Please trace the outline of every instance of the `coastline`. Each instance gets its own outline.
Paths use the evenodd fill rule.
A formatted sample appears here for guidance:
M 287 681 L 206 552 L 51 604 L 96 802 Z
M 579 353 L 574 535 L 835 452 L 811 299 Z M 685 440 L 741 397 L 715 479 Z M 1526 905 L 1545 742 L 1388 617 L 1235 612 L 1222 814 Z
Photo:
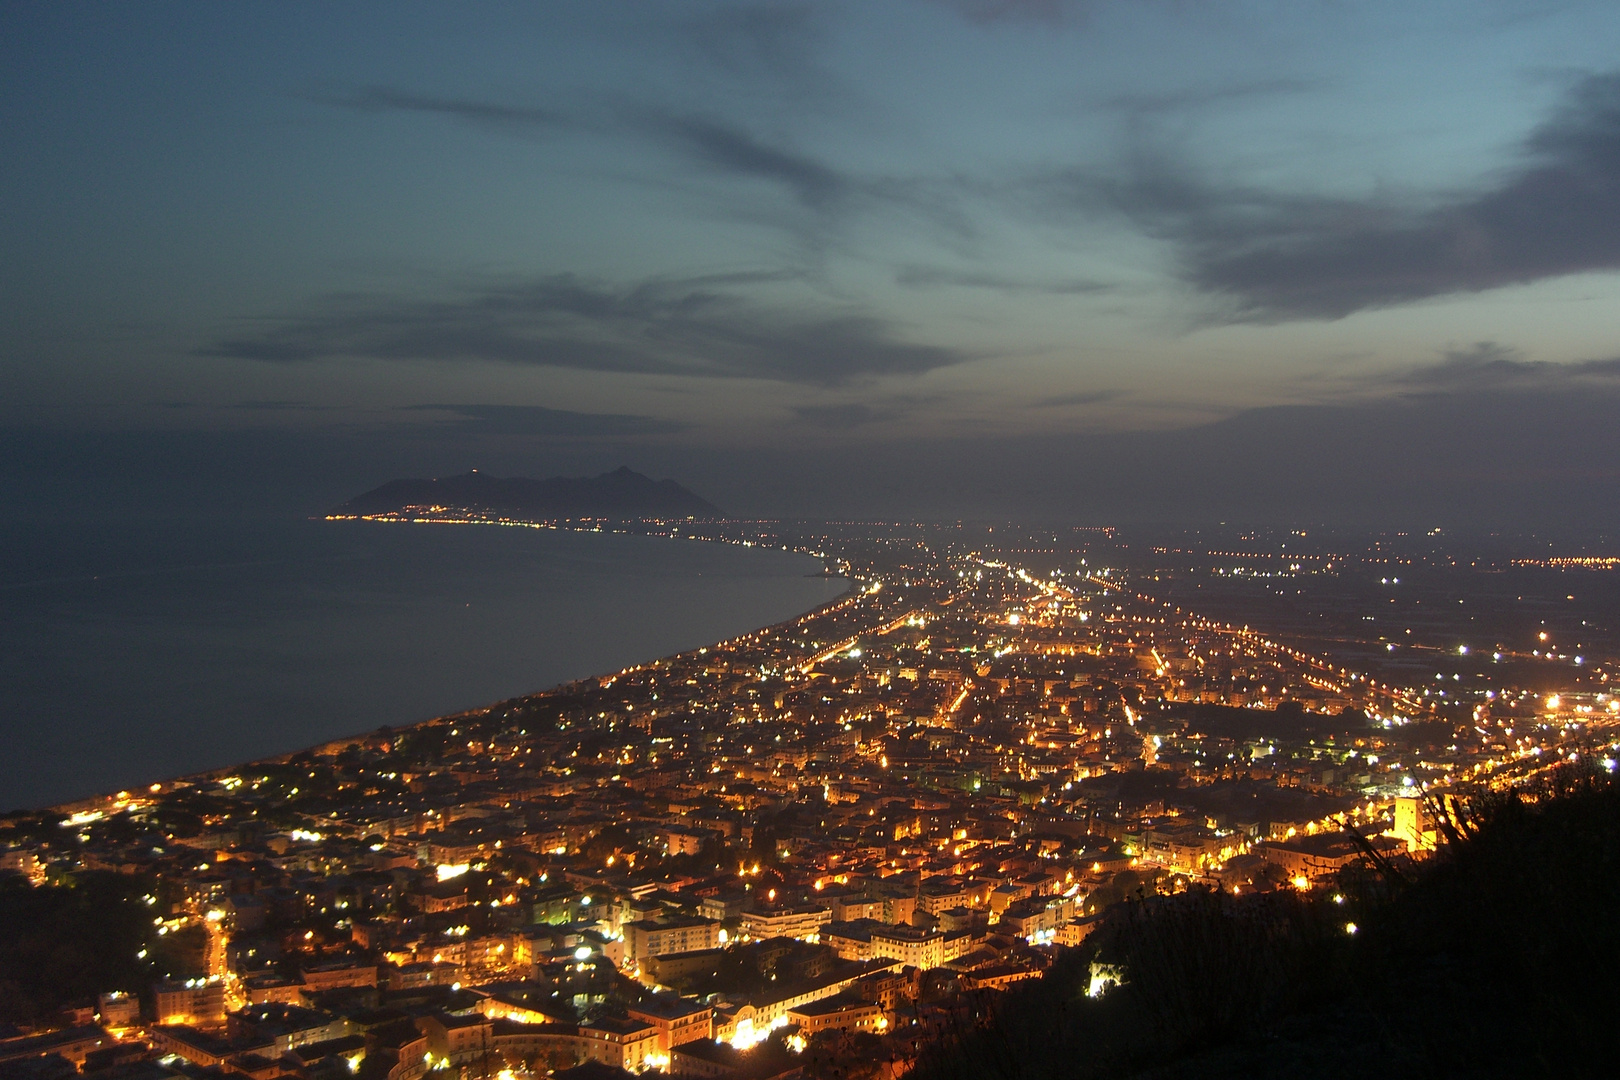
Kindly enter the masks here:
M 626 665 L 618 669 L 593 673 L 546 687 L 420 720 L 385 727 L 392 731 L 407 731 L 483 716 L 504 703 L 526 701 L 564 693 L 583 684 L 674 661 L 711 649 L 726 646 L 746 636 L 785 627 L 847 602 L 860 593 L 862 584 L 854 577 L 825 565 L 821 569 L 802 576 L 809 578 L 844 579 L 846 587 L 840 594 L 774 622 L 748 628 L 727 637 Z M 371 729 L 269 755 L 261 755 L 212 768 L 179 774 L 118 792 L 97 794 L 39 807 L 31 812 L 70 816 L 139 806 L 142 793 L 156 794 L 208 782 L 258 764 L 280 764 L 304 754 L 333 754 L 376 737 L 379 729 Z M 482 524 L 581 533 L 602 533 L 749 547 L 767 547 L 759 543 L 718 536 L 678 535 L 619 527 L 603 527 L 604 523 L 531 522 L 508 519 L 495 520 L 430 516 L 416 517 L 327 515 L 310 520 L 361 521 L 382 524 Z M 780 551 L 826 559 L 819 553 L 783 545 Z

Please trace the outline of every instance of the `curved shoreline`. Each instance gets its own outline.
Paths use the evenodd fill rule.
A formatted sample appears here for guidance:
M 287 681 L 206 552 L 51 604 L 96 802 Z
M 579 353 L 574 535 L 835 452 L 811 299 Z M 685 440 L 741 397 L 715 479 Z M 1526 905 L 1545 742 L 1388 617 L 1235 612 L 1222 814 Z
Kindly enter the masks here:
M 610 671 L 595 672 L 545 687 L 401 725 L 385 725 L 392 731 L 407 731 L 485 714 L 503 703 L 528 700 L 564 692 L 581 684 L 680 659 L 713 648 L 725 646 L 744 637 L 796 623 L 849 600 L 860 591 L 860 581 L 830 567 L 823 554 L 781 544 L 780 551 L 824 560 L 822 569 L 802 576 L 806 578 L 843 578 L 848 585 L 840 594 L 773 622 L 744 629 L 728 637 L 632 663 Z M 375 737 L 378 729 L 369 729 L 270 755 L 261 755 L 202 770 L 174 775 L 114 793 L 102 793 L 40 807 L 28 812 L 70 815 L 95 811 L 139 799 L 141 795 L 204 783 L 260 763 L 282 763 L 305 753 L 335 753 Z M 603 523 L 576 526 L 560 522 L 529 522 L 510 520 L 375 517 L 362 519 L 327 515 L 324 520 L 358 520 L 394 524 L 485 524 L 581 533 L 605 533 L 778 550 L 777 546 L 713 536 L 677 535 L 626 528 L 603 527 Z

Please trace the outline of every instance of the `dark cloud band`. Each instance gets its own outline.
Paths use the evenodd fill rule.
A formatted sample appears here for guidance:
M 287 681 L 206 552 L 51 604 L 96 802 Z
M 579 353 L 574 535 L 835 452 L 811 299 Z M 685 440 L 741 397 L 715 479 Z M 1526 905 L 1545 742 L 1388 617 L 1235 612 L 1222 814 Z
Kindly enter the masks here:
M 536 406 L 492 404 L 425 404 L 408 407 L 403 411 L 441 413 L 452 416 L 454 426 L 471 434 L 536 436 L 553 438 L 618 439 L 630 437 L 669 434 L 686 429 L 689 425 L 674 421 L 641 415 L 589 413 Z
M 1519 166 L 1473 192 L 1420 208 L 1207 185 L 1192 171 L 1144 154 L 1125 180 L 1105 182 L 1073 175 L 1057 182 L 1067 198 L 1089 205 L 1098 199 L 1124 212 L 1150 233 L 1171 242 L 1179 252 L 1182 276 L 1201 291 L 1225 299 L 1229 319 L 1258 322 L 1339 318 L 1355 312 L 1586 272 L 1620 269 L 1620 74 L 1588 77 L 1575 87 L 1561 108 L 1524 141 Z
M 437 299 L 333 297 L 311 312 L 271 323 L 254 335 L 231 335 L 198 350 L 201 355 L 275 363 L 296 363 L 347 357 L 399 361 L 480 361 L 604 371 L 763 379 L 830 386 L 872 376 L 915 375 L 970 359 L 960 350 L 901 341 L 886 321 L 859 311 L 784 314 L 712 284 L 717 278 L 645 282 L 620 288 L 559 275 Z

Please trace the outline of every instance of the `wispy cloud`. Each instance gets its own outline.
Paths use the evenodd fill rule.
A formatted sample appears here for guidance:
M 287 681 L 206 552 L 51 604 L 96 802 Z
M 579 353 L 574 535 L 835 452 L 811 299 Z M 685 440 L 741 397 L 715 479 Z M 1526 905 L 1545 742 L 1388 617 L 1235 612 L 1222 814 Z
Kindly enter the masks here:
M 224 407 L 235 410 L 258 412 L 282 412 L 331 411 L 332 406 L 314 404 L 306 401 L 296 400 L 268 400 L 250 399 L 233 403 Z
M 860 174 L 797 146 L 779 133 L 764 135 L 753 125 L 711 110 L 685 109 L 663 103 L 597 99 L 558 109 L 508 101 L 424 94 L 380 86 L 325 90 L 308 96 L 324 104 L 367 113 L 398 112 L 432 115 L 513 136 L 551 137 L 572 134 L 618 139 L 666 153 L 706 178 L 690 191 L 710 200 L 711 213 L 784 230 L 815 250 L 823 249 L 853 216 L 882 214 L 892 219 L 897 211 L 939 233 L 957 238 L 973 235 L 976 227 L 962 208 L 962 184 L 956 179 Z M 713 180 L 757 183 L 788 197 L 786 206 L 763 205 L 756 200 L 737 199 L 735 189 L 715 187 Z M 768 41 L 755 47 L 763 64 L 775 48 Z M 660 183 L 678 183 L 678 171 L 659 178 Z
M 845 82 L 822 62 L 838 14 L 826 5 L 809 2 L 781 2 L 722 5 L 688 15 L 678 23 L 677 43 L 684 44 L 696 69 L 719 77 L 731 91 L 742 90 L 754 98 L 802 109 L 808 106 L 851 107 L 854 103 Z
M 547 128 L 556 129 L 576 126 L 579 120 L 556 110 L 534 106 L 452 97 L 417 94 L 387 86 L 372 85 L 359 87 L 333 87 L 312 93 L 308 97 L 321 103 L 363 112 L 402 112 L 438 115 L 458 120 L 517 129 Z
M 1030 22 L 1052 25 L 1062 23 L 1065 19 L 1085 13 L 1093 4 L 1094 0 L 934 0 L 972 23 L 985 24 Z
M 897 419 L 902 415 L 902 409 L 886 406 L 875 406 L 859 403 L 838 403 L 794 406 L 792 410 L 799 421 L 810 426 L 831 430 L 847 430 Z
M 1597 392 L 1607 395 L 1620 393 L 1620 359 L 1603 359 L 1561 363 L 1525 360 L 1519 349 L 1486 341 L 1464 348 L 1447 350 L 1439 362 L 1419 366 L 1397 376 L 1394 384 L 1412 394 L 1509 393 L 1542 395 L 1577 392 L 1587 394 Z
M 397 112 L 425 114 L 497 129 L 507 134 L 553 134 L 567 131 L 650 140 L 706 169 L 723 174 L 778 183 L 805 205 L 820 210 L 857 186 L 854 180 L 811 156 L 761 138 L 740 125 L 712 115 L 684 112 L 659 106 L 597 103 L 592 107 L 566 111 L 514 102 L 424 94 L 383 86 L 369 86 L 350 89 L 328 89 L 310 97 L 327 105 L 370 113 Z
M 666 419 L 630 414 L 597 414 L 535 406 L 495 404 L 424 404 L 406 407 L 403 411 L 448 414 L 457 428 L 480 434 L 537 436 L 559 438 L 618 438 L 675 433 L 686 429 L 690 425 Z
M 1052 408 L 1082 406 L 1106 403 L 1117 399 L 1122 395 L 1118 390 L 1097 390 L 1050 396 L 1034 402 L 1035 407 Z
M 825 208 L 836 199 L 853 191 L 858 185 L 836 169 L 809 156 L 769 144 L 739 128 L 711 117 L 677 115 L 642 109 L 637 115 L 637 127 L 644 133 L 653 135 L 701 165 L 725 174 L 783 184 L 802 204 L 815 209 Z
M 392 361 L 493 362 L 600 371 L 653 373 L 833 385 L 874 376 L 919 374 L 970 359 L 961 349 L 902 341 L 893 325 L 860 309 L 843 308 L 811 313 L 770 308 L 714 284 L 715 279 L 651 280 L 623 287 L 559 274 L 437 298 L 334 296 L 316 304 L 311 311 L 277 320 L 261 320 L 254 332 L 224 337 L 198 350 L 201 355 L 276 363 L 308 362 L 347 357 Z
M 1286 76 L 1262 79 L 1240 79 L 1173 89 L 1115 95 L 1105 100 L 1105 104 L 1128 114 L 1140 116 L 1199 110 L 1257 99 L 1295 95 L 1321 89 L 1322 83 L 1312 80 Z
M 981 289 L 1003 292 L 1048 295 L 1077 295 L 1107 292 L 1114 288 L 1111 284 L 1085 279 L 1069 279 L 1047 280 L 1017 277 L 979 270 L 961 270 L 922 266 L 906 266 L 897 271 L 895 278 L 897 284 L 909 287 L 951 287 Z

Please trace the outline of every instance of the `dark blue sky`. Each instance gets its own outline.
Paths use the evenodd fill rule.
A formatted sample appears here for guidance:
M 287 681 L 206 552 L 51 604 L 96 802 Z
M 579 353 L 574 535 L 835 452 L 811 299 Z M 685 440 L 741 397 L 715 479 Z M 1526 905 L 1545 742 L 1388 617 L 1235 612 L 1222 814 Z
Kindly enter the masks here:
M 534 474 L 630 465 L 684 479 L 739 513 L 1056 512 L 1098 515 L 1371 514 L 1592 520 L 1616 513 L 1620 335 L 1620 14 L 1614 4 L 920 0 L 910 3 L 276 4 L 7 5 L 0 23 L 0 429 L 12 491 L 54 477 L 128 486 L 142 468 L 193 476 L 198 490 L 244 475 L 315 502 L 402 472 L 489 468 Z

